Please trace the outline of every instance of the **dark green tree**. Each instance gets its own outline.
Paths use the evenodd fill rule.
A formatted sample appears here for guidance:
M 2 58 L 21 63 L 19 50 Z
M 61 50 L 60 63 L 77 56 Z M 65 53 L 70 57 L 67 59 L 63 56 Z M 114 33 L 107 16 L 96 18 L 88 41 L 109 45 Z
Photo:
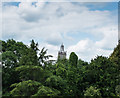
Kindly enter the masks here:
M 41 66 L 46 67 L 47 63 L 48 65 L 49 63 L 48 59 L 51 57 L 54 57 L 51 55 L 47 55 L 47 48 L 45 51 L 45 47 L 43 47 L 39 54 L 39 61 Z
M 120 97 L 120 85 L 117 85 L 115 89 L 116 93 L 117 96 Z
M 90 85 L 93 85 L 99 88 L 101 92 L 102 96 L 115 96 L 115 87 L 117 82 L 116 79 L 116 72 L 117 70 L 115 64 L 110 61 L 107 57 L 99 56 L 98 56 L 93 60 L 91 60 L 91 62 L 89 66 L 88 65 L 88 69 L 86 73 L 86 81 L 88 81 Z
M 30 46 L 30 48 L 37 52 L 39 50 L 38 47 L 38 43 L 35 43 L 33 39 L 32 40 Z
M 19 66 L 21 66 L 20 63 L 20 59 L 21 59 L 24 54 L 25 56 L 25 51 L 29 48 L 21 42 L 16 42 L 15 40 L 11 39 L 7 40 L 6 42 L 4 41 L 2 41 L 2 51 L 0 55 L 1 55 L 2 59 L 2 66 L 3 64 L 2 69 L 2 81 L 3 91 L 3 95 L 7 95 L 5 94 L 9 95 L 9 93 L 6 93 L 10 91 L 10 85 L 12 84 L 20 81 L 19 78 L 19 73 L 15 71 L 15 68 Z
M 73 52 L 71 52 L 69 59 L 70 64 L 73 66 L 77 66 L 78 58 L 78 56 Z
M 30 80 L 39 81 L 39 83 L 42 79 L 44 75 L 43 68 L 39 66 L 38 66 L 24 65 L 26 66 L 21 66 L 16 68 L 15 71 L 17 71 L 19 73 L 19 77 L 21 81 L 25 81 Z
M 39 64 L 38 58 L 36 52 L 34 51 L 30 48 L 27 49 L 23 52 L 25 52 L 23 56 L 22 54 L 22 57 L 20 59 L 19 65 L 23 66 L 21 65 L 27 65 L 38 66 Z
M 12 97 L 15 96 L 26 96 L 30 97 L 35 96 L 73 96 L 77 97 L 84 96 L 102 96 L 100 97 L 109 96 L 119 96 L 119 87 L 120 76 L 119 72 L 120 68 L 119 59 L 120 47 L 119 43 L 109 58 L 101 56 L 97 56 L 96 58 L 92 59 L 90 63 L 84 61 L 80 59 L 78 61 L 78 57 L 73 51 L 70 55 L 69 60 L 65 59 L 63 60 L 59 60 L 56 62 L 52 62 L 48 59 L 53 56 L 47 54 L 47 49 L 43 48 L 42 48 L 40 52 L 38 48 L 38 44 L 37 42 L 36 44 L 34 40 L 31 40 L 30 46 L 27 46 L 21 42 L 17 42 L 12 39 L 10 39 L 6 41 L 0 41 L 0 45 L 2 42 L 2 49 L 0 52 L 0 56 L 3 67 L 2 74 L 3 92 L 3 96 L 12 95 Z
M 66 81 L 64 80 L 59 76 L 51 75 L 53 76 L 48 77 L 45 82 L 47 86 L 52 87 L 50 88 L 54 88 L 61 91 L 61 92 L 65 89 L 66 85 Z

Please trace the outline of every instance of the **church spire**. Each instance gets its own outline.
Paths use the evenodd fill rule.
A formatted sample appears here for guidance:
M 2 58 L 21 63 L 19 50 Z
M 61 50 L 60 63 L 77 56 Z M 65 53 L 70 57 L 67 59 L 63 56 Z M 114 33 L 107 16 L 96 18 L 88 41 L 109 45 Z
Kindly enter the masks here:
M 61 59 L 65 59 L 66 57 L 66 51 L 64 51 L 64 47 L 63 42 L 60 47 L 60 51 L 58 53 L 58 58 Z
M 64 47 L 63 42 L 60 48 L 60 51 L 64 51 Z

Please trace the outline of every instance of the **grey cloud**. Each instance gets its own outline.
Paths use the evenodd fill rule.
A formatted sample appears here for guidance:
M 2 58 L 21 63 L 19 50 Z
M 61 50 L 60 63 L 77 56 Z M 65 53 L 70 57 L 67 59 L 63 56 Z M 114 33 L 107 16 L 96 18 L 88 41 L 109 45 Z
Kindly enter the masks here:
M 63 42 L 61 40 L 49 39 L 45 41 L 47 42 L 47 43 L 52 45 L 56 45 L 56 46 L 61 44 Z
M 30 15 L 21 16 L 25 21 L 30 22 L 36 22 L 41 18 L 39 17 L 41 16 L 32 14 Z
M 57 33 L 51 34 L 49 32 L 50 36 L 49 34 L 45 40 L 48 44 L 55 45 L 56 46 L 61 44 L 62 43 L 62 39 L 61 35 Z

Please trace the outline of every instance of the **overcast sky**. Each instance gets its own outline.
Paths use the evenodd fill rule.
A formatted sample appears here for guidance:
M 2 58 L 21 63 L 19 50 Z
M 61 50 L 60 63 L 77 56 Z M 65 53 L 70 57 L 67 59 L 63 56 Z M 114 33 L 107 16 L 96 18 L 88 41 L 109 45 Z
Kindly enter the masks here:
M 63 43 L 67 52 L 67 59 L 69 56 L 70 52 L 74 52 L 78 55 L 80 59 L 87 61 L 91 61 L 90 60 L 98 55 L 109 56 L 113 51 L 114 47 L 116 47 L 118 40 L 118 3 L 116 2 L 96 3 L 90 2 L 92 3 L 72 2 L 3 2 L 2 5 L 2 39 L 5 40 L 13 38 L 14 39 L 18 41 L 22 41 L 24 43 L 29 45 L 32 38 L 33 39 L 39 43 L 39 48 L 46 47 L 47 50 L 48 48 L 48 54 L 52 54 L 54 56 L 53 59 L 56 59 L 61 44 Z

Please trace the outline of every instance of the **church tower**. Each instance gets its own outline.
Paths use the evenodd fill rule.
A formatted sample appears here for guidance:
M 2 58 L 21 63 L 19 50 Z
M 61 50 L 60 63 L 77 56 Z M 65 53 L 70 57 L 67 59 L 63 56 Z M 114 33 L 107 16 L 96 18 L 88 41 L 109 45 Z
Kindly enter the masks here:
M 66 51 L 64 51 L 64 45 L 62 44 L 60 48 L 60 51 L 58 53 L 58 59 L 66 59 Z

